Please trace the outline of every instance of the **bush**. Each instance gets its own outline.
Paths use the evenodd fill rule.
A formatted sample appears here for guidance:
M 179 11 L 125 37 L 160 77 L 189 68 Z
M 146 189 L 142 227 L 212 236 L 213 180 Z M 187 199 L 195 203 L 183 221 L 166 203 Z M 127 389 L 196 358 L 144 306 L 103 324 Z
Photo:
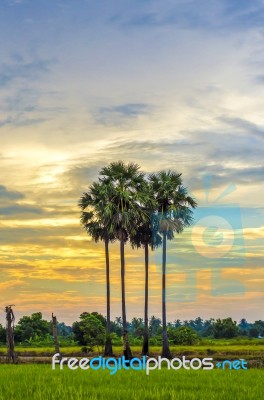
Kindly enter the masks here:
M 212 325 L 214 338 L 218 339 L 221 338 L 230 338 L 237 337 L 239 334 L 239 328 L 237 325 L 236 321 L 233 321 L 232 318 L 228 318 L 224 319 L 217 319 Z
M 189 327 L 182 326 L 176 329 L 174 328 L 168 329 L 168 337 L 170 341 L 174 344 L 179 345 L 193 345 L 199 342 L 199 338 L 197 334 L 193 329 Z
M 161 346 L 162 342 L 162 338 L 159 336 L 154 336 L 156 337 L 151 337 L 149 340 L 149 345 L 154 346 Z

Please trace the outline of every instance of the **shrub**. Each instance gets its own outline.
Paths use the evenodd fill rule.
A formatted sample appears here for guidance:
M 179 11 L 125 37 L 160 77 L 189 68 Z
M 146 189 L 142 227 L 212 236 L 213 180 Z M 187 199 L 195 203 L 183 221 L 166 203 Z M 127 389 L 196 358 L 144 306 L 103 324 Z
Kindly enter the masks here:
M 174 344 L 181 345 L 192 345 L 196 344 L 199 340 L 199 338 L 197 334 L 193 329 L 189 327 L 182 326 L 176 329 L 174 328 L 168 329 L 168 337 L 170 341 Z

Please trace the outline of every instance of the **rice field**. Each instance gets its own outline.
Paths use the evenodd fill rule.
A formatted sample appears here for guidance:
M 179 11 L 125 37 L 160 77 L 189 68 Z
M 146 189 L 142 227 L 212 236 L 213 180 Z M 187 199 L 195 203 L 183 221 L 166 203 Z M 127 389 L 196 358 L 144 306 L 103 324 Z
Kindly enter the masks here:
M 239 339 L 222 340 L 216 339 L 218 340 L 208 340 L 204 343 L 196 345 L 171 345 L 170 348 L 172 353 L 177 354 L 190 354 L 205 355 L 211 352 L 221 354 L 245 355 L 246 357 L 252 355 L 252 356 L 257 355 L 264 356 L 264 339 L 254 340 L 237 340 Z M 54 354 L 54 346 L 43 346 L 39 347 L 29 346 L 28 347 L 22 346 L 16 346 L 16 351 L 18 355 L 25 355 L 29 354 L 34 355 L 45 355 L 50 356 Z M 67 347 L 61 347 L 61 352 L 65 355 L 77 355 L 82 353 L 81 346 L 69 346 Z M 161 346 L 150 346 L 150 353 L 154 355 L 159 355 L 161 352 Z M 114 345 L 113 347 L 114 353 L 118 356 L 123 354 L 123 347 Z M 142 347 L 140 346 L 131 346 L 133 354 L 140 355 Z M 0 346 L 0 355 L 6 355 L 6 346 Z M 99 354 L 96 347 L 95 351 L 91 354 L 95 356 Z
M 241 370 L 217 370 L 203 371 L 169 370 L 165 369 L 152 371 L 148 377 L 144 371 L 119 371 L 114 375 L 110 375 L 109 371 L 105 370 L 94 371 L 90 370 L 85 371 L 79 370 L 73 371 L 66 368 L 62 370 L 57 369 L 53 371 L 50 365 L 0 365 L 0 400 L 77 400 L 81 399 L 98 400 L 114 399 L 119 400 L 148 400 L 152 399 L 193 400 L 208 400 L 214 399 L 225 400 L 262 399 L 264 391 L 264 370 L 259 369 Z

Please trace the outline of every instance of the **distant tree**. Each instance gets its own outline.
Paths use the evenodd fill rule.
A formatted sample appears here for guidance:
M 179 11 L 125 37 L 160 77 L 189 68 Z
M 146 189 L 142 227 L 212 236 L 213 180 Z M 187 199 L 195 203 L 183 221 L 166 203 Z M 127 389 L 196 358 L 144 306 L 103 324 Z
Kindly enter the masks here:
M 248 323 L 246 319 L 244 318 L 242 318 L 238 326 L 239 326 L 240 332 L 241 335 L 245 336 L 249 334 L 249 331 L 252 326 L 252 324 Z
M 253 338 L 257 338 L 259 335 L 258 330 L 257 328 L 253 326 L 253 328 L 252 326 L 249 330 L 249 336 Z
M 198 342 L 199 338 L 197 334 L 194 329 L 191 328 L 186 326 L 181 326 L 181 327 L 174 329 L 176 328 L 168 328 L 168 337 L 170 341 L 174 344 L 179 345 L 192 345 Z
M 131 322 L 131 332 L 135 338 L 136 337 L 139 338 L 143 336 L 144 335 L 144 331 L 145 327 L 142 318 L 136 318 L 134 317 Z
M 264 337 L 264 321 L 260 320 L 256 321 L 255 321 L 253 325 L 253 329 L 254 327 L 258 332 L 258 336 Z
M 213 324 L 215 320 L 212 318 L 211 318 L 207 320 L 204 320 L 203 327 L 203 336 L 208 337 L 213 336 Z
M 149 328 L 150 326 L 150 332 L 152 337 L 159 333 L 160 333 L 161 329 L 161 319 L 154 316 L 153 315 L 150 319 Z
M 58 334 L 59 336 L 67 338 L 67 337 L 71 337 L 73 332 L 72 333 L 72 328 L 71 326 L 67 326 L 64 322 L 60 322 L 57 324 Z
M 235 337 L 239 335 L 239 328 L 237 325 L 236 321 L 233 321 L 232 318 L 228 318 L 224 319 L 217 319 L 212 325 L 213 330 L 213 334 L 215 338 L 231 338 Z
M 98 319 L 105 328 L 107 324 L 107 321 L 105 317 L 101 314 L 97 312 L 92 312 L 91 315 L 92 315 Z
M 204 326 L 203 319 L 201 317 L 197 317 L 194 321 L 193 324 L 193 328 L 194 328 L 196 332 L 202 333 L 204 328 Z
M 0 343 L 4 344 L 5 342 L 6 344 L 6 330 L 0 323 Z
M 106 333 L 106 319 L 100 314 L 96 312 L 89 313 L 85 312 L 80 315 L 80 321 L 74 322 L 72 327 L 74 338 L 79 344 L 83 346 L 87 346 L 88 351 L 92 351 L 95 346 L 101 346 L 104 344 Z
M 115 318 L 115 322 L 117 325 L 118 326 L 122 328 L 122 319 L 120 316 Z
M 110 328 L 111 332 L 116 334 L 117 336 L 121 337 L 122 333 L 122 322 L 121 325 L 119 324 L 115 321 L 110 321 Z
M 84 346 L 85 344 L 84 333 L 81 329 L 81 322 L 76 321 L 76 322 L 73 323 L 72 328 L 73 333 L 74 337 L 74 339 L 79 345 Z
M 245 318 L 242 318 L 240 321 L 239 325 L 238 325 L 242 330 L 246 330 L 248 328 L 249 324 Z
M 42 318 L 42 312 L 38 312 L 33 314 L 30 316 L 23 316 L 18 322 L 15 328 L 15 340 L 19 342 L 23 342 L 27 340 L 34 339 L 43 339 L 47 337 L 47 335 L 51 335 L 51 324 L 47 321 Z
M 104 345 L 106 333 L 106 330 L 102 323 L 100 319 L 98 319 L 95 315 L 91 314 L 84 319 L 83 319 L 82 323 L 80 327 L 80 328 L 83 333 L 83 337 L 88 350 L 88 351 L 92 351 L 95 346 L 99 347 Z
M 182 326 L 181 321 L 178 319 L 174 321 L 174 328 L 178 328 L 178 327 Z

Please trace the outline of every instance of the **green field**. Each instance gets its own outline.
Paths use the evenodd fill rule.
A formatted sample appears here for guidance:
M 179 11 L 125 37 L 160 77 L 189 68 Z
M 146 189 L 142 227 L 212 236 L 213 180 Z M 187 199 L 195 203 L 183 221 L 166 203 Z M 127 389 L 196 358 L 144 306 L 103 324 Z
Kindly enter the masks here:
M 68 369 L 51 371 L 51 366 L 45 365 L 0 365 L 0 400 L 70 400 L 87 399 L 91 400 L 100 399 L 130 400 L 137 399 L 141 400 L 158 399 L 200 400 L 223 399 L 237 400 L 242 399 L 263 399 L 264 383 L 264 370 L 248 370 L 232 371 L 228 370 L 194 371 L 179 370 L 175 371 L 165 369 L 152 371 L 148 377 L 144 371 L 118 371 L 115 375 L 111 376 L 108 371 L 84 371 L 80 370 L 74 371 Z
M 172 345 L 171 348 L 172 353 L 176 355 L 183 355 L 204 356 L 208 355 L 220 358 L 227 356 L 233 357 L 243 357 L 247 359 L 264 359 L 264 339 L 239 339 L 222 340 L 217 339 L 207 340 L 203 340 L 200 344 L 191 346 L 189 345 Z M 54 346 L 38 347 L 31 347 L 17 346 L 16 351 L 19 356 L 52 356 L 54 353 Z M 80 346 L 76 346 L 72 347 L 61 347 L 61 351 L 63 355 L 73 355 L 80 356 L 83 354 Z M 161 353 L 161 346 L 150 346 L 150 355 L 156 356 Z M 132 351 L 134 356 L 139 356 L 141 353 L 141 346 L 131 346 Z M 121 356 L 123 352 L 122 346 L 114 346 L 113 348 L 115 356 Z M 0 356 L 4 356 L 6 353 L 6 347 L 0 347 Z M 89 354 L 89 356 L 98 356 L 99 353 L 97 348 L 95 348 L 93 353 Z

